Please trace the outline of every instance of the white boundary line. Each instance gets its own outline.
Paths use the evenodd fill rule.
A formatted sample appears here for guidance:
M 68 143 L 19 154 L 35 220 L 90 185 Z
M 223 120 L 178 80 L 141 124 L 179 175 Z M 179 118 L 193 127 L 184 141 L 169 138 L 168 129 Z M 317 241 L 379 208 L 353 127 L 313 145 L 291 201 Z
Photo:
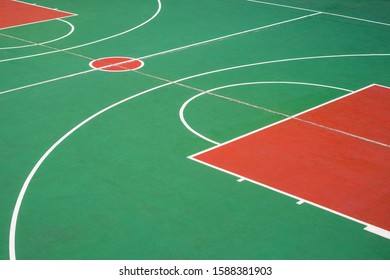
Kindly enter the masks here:
M 58 38 L 43 42 L 31 44 L 18 46 L 10 47 L 1 47 L 0 50 L 18 49 L 42 45 L 42 44 L 46 44 L 61 40 L 69 36 L 73 33 L 75 29 L 73 25 L 69 22 L 65 20 L 61 19 L 56 19 L 69 25 L 71 29 L 70 30 L 68 33 Z
M 194 96 L 187 100 L 181 107 L 179 111 L 179 116 L 181 121 L 186 128 L 191 132 L 201 138 L 211 143 L 217 145 L 222 144 L 209 138 L 198 132 L 189 125 L 184 116 L 185 108 L 186 110 L 187 105 L 197 98 L 203 95 L 223 89 L 227 88 L 243 86 L 252 85 L 276 84 L 301 85 L 319 87 L 334 89 L 349 92 L 353 92 L 347 89 L 331 86 L 311 83 L 301 82 L 276 81 L 260 81 L 258 82 L 247 82 L 243 83 L 233 84 L 222 86 L 205 91 Z M 293 118 L 292 116 L 289 118 Z
M 332 13 L 321 11 L 310 9 L 303 8 L 292 6 L 262 1 L 254 0 L 247 0 L 245 1 L 252 2 L 267 5 L 269 5 L 287 8 L 293 9 L 306 11 L 313 12 L 319 12 L 323 14 L 329 15 L 337 17 L 341 17 L 346 18 L 352 20 L 367 22 L 369 23 L 382 25 L 386 26 L 390 26 L 390 23 L 387 23 L 376 21 L 360 18 L 354 17 L 349 16 L 340 14 Z
M 76 131 L 87 123 L 109 110 L 125 102 L 152 91 L 174 84 L 195 78 L 212 74 L 236 69 L 280 62 L 303 60 L 303 58 L 297 58 L 293 59 L 287 59 L 264 62 L 255 63 L 231 67 L 210 71 L 194 75 L 160 85 L 161 86 L 154 87 L 124 99 L 105 108 L 91 116 L 77 125 L 63 136 L 49 148 L 33 167 L 25 181 L 19 193 L 13 212 L 10 226 L 9 241 L 9 255 L 11 260 L 16 260 L 16 254 L 15 243 L 16 229 L 19 212 L 26 192 L 32 179 L 39 168 L 48 156 L 66 139 Z M 60 80 L 78 75 L 84 74 L 89 72 L 96 71 L 96 69 L 92 69 L 87 71 L 81 72 L 51 80 L 39 83 L 42 84 Z M 356 55 L 339 55 L 338 58 L 356 56 Z M 314 58 L 329 58 L 332 56 L 322 56 Z M 359 56 L 373 56 L 372 54 L 370 55 L 357 55 Z M 23 87 L 24 89 L 33 85 Z M 385 54 L 385 56 L 390 56 L 390 54 Z M 313 59 L 313 57 L 309 57 L 308 59 Z M 378 54 L 374 55 L 378 57 Z
M 41 56 L 51 54 L 72 50 L 78 48 L 83 47 L 101 42 L 107 40 L 120 36 L 135 30 L 139 28 L 153 20 L 160 12 L 162 7 L 161 2 L 160 0 L 157 0 L 158 6 L 157 10 L 156 11 L 150 18 L 138 25 L 122 32 L 100 39 L 83 44 L 63 49 L 52 51 L 25 56 L 11 58 L 0 60 L 0 63 L 3 62 L 11 61 Z

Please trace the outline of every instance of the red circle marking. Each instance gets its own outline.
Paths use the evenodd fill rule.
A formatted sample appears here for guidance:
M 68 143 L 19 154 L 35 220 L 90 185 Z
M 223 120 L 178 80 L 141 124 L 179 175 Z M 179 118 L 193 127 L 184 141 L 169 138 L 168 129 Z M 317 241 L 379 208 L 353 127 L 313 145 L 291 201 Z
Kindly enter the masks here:
M 108 58 L 103 58 L 95 60 L 90 63 L 90 67 L 104 71 L 115 72 L 128 71 L 135 70 L 140 68 L 144 65 L 143 61 L 132 58 L 126 57 L 106 57 Z

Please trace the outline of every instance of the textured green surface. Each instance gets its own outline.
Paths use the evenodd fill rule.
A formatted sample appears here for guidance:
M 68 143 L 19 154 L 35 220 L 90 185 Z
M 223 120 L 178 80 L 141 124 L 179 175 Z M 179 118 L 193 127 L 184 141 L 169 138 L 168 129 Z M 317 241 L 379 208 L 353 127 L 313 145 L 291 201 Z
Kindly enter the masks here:
M 365 231 L 361 225 L 306 204 L 298 206 L 295 200 L 247 182 L 237 182 L 237 178 L 191 161 L 187 157 L 214 145 L 191 133 L 180 121 L 179 110 L 186 101 L 201 91 L 238 83 L 257 82 L 297 82 L 328 85 L 353 90 L 375 83 L 390 86 L 390 26 L 375 24 L 323 14 L 175 51 L 146 58 L 144 67 L 136 72 L 108 73 L 95 71 L 1 94 L 0 101 L 0 259 L 9 259 L 8 244 L 9 227 L 14 204 L 25 179 L 38 160 L 54 143 L 75 126 L 97 112 L 116 102 L 161 85 L 165 86 L 133 98 L 86 123 L 57 147 L 41 165 L 30 184 L 23 201 L 17 226 L 16 253 L 18 259 L 390 259 L 390 241 Z M 106 41 L 58 53 L 17 60 L 0 62 L 0 92 L 89 70 L 89 60 L 107 56 L 142 57 L 306 15 L 312 12 L 239 0 L 203 0 L 199 1 L 163 0 L 160 14 L 143 27 Z M 41 1 L 37 4 L 62 9 L 79 15 L 65 19 L 75 25 L 75 32 L 65 39 L 43 46 L 0 51 L 0 60 L 73 47 L 123 32 L 142 23 L 156 13 L 158 6 L 156 0 L 106 1 Z M 223 142 L 279 120 L 281 116 L 215 96 L 203 95 L 189 104 L 184 113 L 185 119 L 192 128 L 214 141 Z M 217 94 L 287 114 L 295 114 L 345 94 L 344 91 L 313 86 L 275 83 L 242 86 L 218 90 Z M 288 1 L 275 1 L 275 3 L 358 17 L 390 23 L 387 1 Z M 56 21 L 0 30 L 0 47 L 15 46 L 27 43 L 1 35 L 5 34 L 38 43 L 64 35 L 70 27 Z M 202 73 L 251 63 L 246 67 L 191 77 Z M 380 56 L 320 57 L 351 54 L 388 54 Z M 180 85 L 166 83 L 185 78 Z

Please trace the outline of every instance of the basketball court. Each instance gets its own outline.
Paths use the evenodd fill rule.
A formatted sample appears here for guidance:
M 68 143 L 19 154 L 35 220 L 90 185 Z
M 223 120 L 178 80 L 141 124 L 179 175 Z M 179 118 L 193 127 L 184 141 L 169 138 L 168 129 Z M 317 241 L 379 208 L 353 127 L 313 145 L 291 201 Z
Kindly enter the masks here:
M 390 253 L 390 3 L 386 1 L 320 1 L 274 0 L 269 2 L 252 0 L 212 0 L 190 1 L 171 0 L 53 1 L 48 0 L 26 1 L 0 0 L 0 146 L 0 259 L 51 260 L 309 260 L 389 260 Z

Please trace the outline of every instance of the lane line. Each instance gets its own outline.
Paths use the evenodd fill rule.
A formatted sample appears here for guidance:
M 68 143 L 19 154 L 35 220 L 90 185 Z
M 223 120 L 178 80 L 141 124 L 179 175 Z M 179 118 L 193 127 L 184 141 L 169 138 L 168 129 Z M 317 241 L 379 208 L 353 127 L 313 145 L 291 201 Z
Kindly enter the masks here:
M 333 16 L 338 17 L 346 18 L 352 20 L 361 21 L 369 23 L 387 26 L 390 26 L 390 23 L 386 23 L 377 21 L 371 20 L 355 17 L 339 14 L 321 11 L 310 9 L 302 8 L 293 6 L 278 4 L 269 2 L 254 0 L 247 0 L 245 1 L 252 2 L 267 5 L 269 5 L 287 8 L 299 10 L 314 12 L 319 12 L 324 14 Z

